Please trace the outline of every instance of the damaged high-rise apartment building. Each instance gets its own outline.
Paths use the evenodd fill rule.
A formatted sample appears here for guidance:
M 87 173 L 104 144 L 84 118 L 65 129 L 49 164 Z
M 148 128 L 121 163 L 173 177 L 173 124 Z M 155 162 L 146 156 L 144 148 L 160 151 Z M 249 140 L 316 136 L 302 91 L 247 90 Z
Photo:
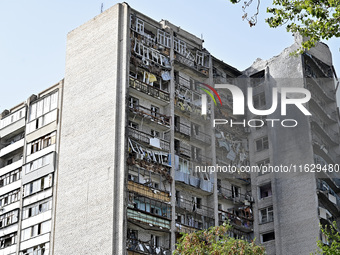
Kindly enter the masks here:
M 339 163 L 338 116 L 335 98 L 335 76 L 328 47 L 321 43 L 313 50 L 295 58 L 289 56 L 289 49 L 267 61 L 257 61 L 243 73 L 212 56 L 203 46 L 202 40 L 167 21 L 157 22 L 122 3 L 114 6 L 68 34 L 65 79 L 26 101 L 2 113 L 0 124 L 0 254 L 171 254 L 181 233 L 188 233 L 229 222 L 234 227 L 229 236 L 253 240 L 266 246 L 267 254 L 304 254 L 315 250 L 317 238 L 325 241 L 318 224 L 328 224 L 339 217 L 340 206 L 338 194 L 340 186 L 338 173 L 330 173 L 287 176 L 277 173 L 208 172 L 206 166 L 232 166 L 239 170 L 241 166 L 317 163 L 323 165 Z M 313 116 L 295 116 L 300 122 L 294 130 L 271 126 L 251 127 L 220 125 L 213 126 L 213 119 L 231 119 L 239 124 L 245 119 L 281 118 L 274 114 L 270 116 L 253 116 L 248 112 L 243 116 L 233 114 L 233 97 L 229 90 L 217 90 L 222 103 L 214 103 L 207 94 L 215 84 L 234 84 L 245 92 L 247 87 L 253 87 L 253 101 L 256 108 L 268 109 L 271 104 L 271 87 L 287 86 L 280 78 L 295 78 L 290 86 L 306 88 L 312 92 L 312 98 L 306 106 Z M 200 114 L 206 105 L 206 114 Z

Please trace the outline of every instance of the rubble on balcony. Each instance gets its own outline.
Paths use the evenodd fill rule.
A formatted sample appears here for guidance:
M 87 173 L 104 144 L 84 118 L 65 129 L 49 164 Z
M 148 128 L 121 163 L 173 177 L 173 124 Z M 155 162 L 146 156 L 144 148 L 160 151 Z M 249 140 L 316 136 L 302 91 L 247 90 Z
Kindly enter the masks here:
M 219 223 L 221 226 L 224 222 L 228 223 L 229 222 L 233 227 L 242 231 L 244 231 L 251 232 L 253 228 L 253 215 L 252 210 L 250 206 L 244 206 L 242 207 L 228 209 L 228 211 L 219 210 Z
M 139 130 L 129 127 L 128 130 L 128 135 L 133 138 L 151 147 L 160 149 L 165 151 L 169 151 L 170 147 L 170 142 L 167 140 L 166 140 L 152 136 L 151 134 L 148 134 Z
M 153 244 L 152 240 L 148 241 L 145 242 L 133 237 L 128 237 L 127 239 L 126 246 L 127 244 L 128 255 L 130 255 L 129 251 L 135 251 L 139 253 L 137 254 L 142 254 L 161 255 L 171 255 L 171 252 L 169 248 L 165 248 L 160 246 L 157 246 Z
M 129 105 L 129 109 L 131 113 L 139 116 L 145 119 L 160 125 L 164 125 L 167 127 L 171 126 L 170 125 L 170 121 L 171 117 L 157 112 L 151 111 L 153 110 L 142 106 L 138 104 L 134 104 L 130 103 Z
M 152 198 L 158 200 L 166 202 L 170 202 L 170 196 L 168 192 L 165 192 L 155 188 L 148 186 L 148 183 L 142 184 L 137 183 L 132 181 L 128 181 L 128 190 L 139 194 L 144 196 Z
M 248 194 L 242 194 L 239 192 L 235 192 L 234 190 L 222 187 L 222 186 L 219 185 L 217 186 L 218 194 L 220 197 L 233 202 L 237 204 L 249 204 L 251 201 L 252 203 L 252 197 Z

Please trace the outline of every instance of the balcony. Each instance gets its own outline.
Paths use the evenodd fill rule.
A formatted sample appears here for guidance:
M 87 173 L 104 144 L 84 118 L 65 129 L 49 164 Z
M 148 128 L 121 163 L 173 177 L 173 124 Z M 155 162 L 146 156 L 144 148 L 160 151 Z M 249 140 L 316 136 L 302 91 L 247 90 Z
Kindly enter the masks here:
M 127 218 L 130 220 L 136 221 L 140 223 L 146 224 L 149 226 L 154 226 L 163 228 L 169 230 L 171 226 L 170 225 L 170 220 L 169 220 L 151 215 L 150 214 L 139 211 L 133 210 L 129 208 L 127 210 Z
M 175 147 L 175 153 L 180 156 L 184 156 L 190 158 L 191 156 L 191 149 L 190 145 L 189 145 L 185 143 L 181 142 L 179 146 L 177 147 Z
M 140 105 L 130 103 L 129 106 L 130 112 L 150 121 L 156 123 L 156 124 L 168 127 L 170 126 L 170 121 L 171 117 L 159 113 L 151 110 L 151 109 L 144 107 Z
M 185 136 L 190 136 L 191 134 L 191 127 L 182 123 L 177 123 L 177 126 L 175 123 L 175 132 L 177 132 Z
M 191 52 L 187 51 L 186 51 L 185 55 L 181 54 L 177 52 L 175 54 L 175 61 L 183 67 L 185 68 L 189 67 L 202 77 L 208 77 L 209 75 L 209 68 L 197 63 L 196 59 Z
M 24 138 L 19 138 L 21 139 L 11 141 L 11 143 L 5 147 L 0 150 L 0 157 L 2 157 L 10 153 L 23 147 L 24 145 Z
M 199 204 L 196 202 L 182 198 L 176 198 L 176 207 L 187 211 L 193 213 L 198 214 L 202 216 L 210 217 L 212 218 L 214 214 L 214 209 L 211 207 L 206 206 Z
M 206 192 L 211 193 L 213 192 L 213 185 L 211 181 L 209 180 L 204 180 L 200 178 L 193 176 L 188 173 L 186 173 L 179 171 L 175 171 L 175 181 L 183 182 L 184 183 L 188 185 L 192 186 L 196 188 L 200 188 L 202 190 Z
M 208 157 L 204 155 L 200 154 L 197 154 L 192 156 L 192 161 L 198 163 L 202 165 L 209 166 L 207 165 L 212 165 L 212 161 L 211 157 Z
M 321 156 L 327 163 L 333 163 L 333 164 L 338 161 L 339 156 L 332 150 L 329 150 L 329 148 L 326 143 L 321 137 L 320 139 L 320 134 L 314 132 L 312 135 L 313 151 L 314 149 L 315 154 L 317 154 Z
M 235 214 L 230 212 L 222 211 L 224 210 L 219 210 L 219 224 L 221 225 L 224 223 L 228 223 L 228 222 L 235 228 L 241 231 L 248 232 L 252 232 L 253 230 L 253 220 L 252 215 L 249 215 L 249 217 L 238 216 Z
M 142 254 L 161 255 L 171 255 L 171 253 L 170 249 L 158 246 L 155 246 L 151 240 L 146 242 L 144 242 L 135 238 L 131 238 L 129 237 L 128 236 L 126 246 L 127 244 L 128 255 L 135 255 L 134 251 L 138 253 L 136 254 Z
M 133 138 L 146 144 L 156 148 L 161 149 L 165 151 L 169 151 L 170 149 L 170 144 L 168 141 L 158 138 L 156 138 L 150 134 L 140 131 L 130 127 L 128 130 L 128 135 Z
M 169 93 L 156 88 L 152 86 L 142 82 L 136 79 L 130 77 L 130 79 L 129 83 L 130 87 L 135 89 L 153 98 L 169 103 L 170 99 L 170 97 Z
M 0 121 L 0 137 L 3 138 L 6 136 L 11 134 L 16 131 L 20 129 L 20 130 L 24 128 L 25 126 L 25 121 L 26 109 L 25 107 L 15 112 L 8 115 L 2 119 Z
M 310 118 L 312 122 L 312 128 L 313 128 L 321 135 L 326 138 L 327 143 L 332 146 L 336 146 L 338 144 L 339 138 L 339 133 L 337 132 L 328 125 L 320 120 L 320 118 L 316 116 L 311 116 Z
M 333 89 L 327 88 L 325 82 L 321 79 L 316 78 L 314 77 L 310 74 L 306 72 L 307 80 L 306 78 L 307 84 L 307 89 L 309 89 L 311 91 L 315 91 L 314 87 L 316 87 L 319 91 L 321 96 L 322 94 L 323 98 L 329 102 L 334 102 L 335 100 L 334 96 L 335 94 L 335 90 Z
M 170 202 L 170 197 L 169 193 L 161 191 L 157 189 L 149 187 L 145 185 L 141 184 L 131 181 L 129 181 L 128 184 L 128 190 L 139 194 L 150 198 L 166 202 Z
M 218 191 L 218 194 L 220 197 L 230 201 L 232 201 L 236 204 L 244 204 L 244 201 L 247 200 L 247 196 L 244 194 L 240 194 L 242 193 L 238 192 L 225 188 L 221 187 L 217 187 Z
M 332 108 L 322 99 L 317 94 L 312 91 L 312 94 L 310 103 L 316 107 L 320 113 L 324 115 L 330 122 L 336 123 L 337 121 L 337 112 Z
M 317 184 L 316 182 L 318 197 L 324 202 L 324 206 L 325 204 L 331 212 L 332 211 L 337 217 L 340 216 L 340 198 L 329 186 L 325 181 L 318 179 L 317 180 Z
M 197 132 L 192 132 L 191 138 L 196 141 L 201 143 L 211 145 L 211 136 L 203 132 L 199 131 L 196 133 Z

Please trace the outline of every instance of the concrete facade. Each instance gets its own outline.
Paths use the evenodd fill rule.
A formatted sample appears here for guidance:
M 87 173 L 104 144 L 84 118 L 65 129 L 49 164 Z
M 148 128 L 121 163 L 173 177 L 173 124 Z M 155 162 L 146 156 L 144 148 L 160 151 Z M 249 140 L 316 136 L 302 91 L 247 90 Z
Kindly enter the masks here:
M 265 246 L 267 254 L 308 254 L 316 250 L 316 239 L 324 240 L 320 232 L 319 223 L 326 225 L 340 215 L 340 180 L 338 174 L 269 173 L 265 174 L 240 172 L 241 166 L 322 164 L 326 166 L 339 163 L 339 130 L 334 83 L 329 78 L 334 77 L 330 53 L 326 45 L 322 44 L 298 57 L 291 57 L 289 53 L 298 47 L 300 38 L 296 36 L 296 43 L 271 60 L 256 60 L 250 68 L 242 72 L 211 55 L 200 38 L 165 20 L 158 22 L 122 3 L 114 6 L 69 33 L 67 39 L 65 80 L 3 113 L 0 122 L 0 216 L 3 222 L 0 228 L 0 255 L 57 254 L 171 254 L 179 237 L 184 233 L 190 233 L 228 222 L 234 227 L 228 234 L 232 237 L 253 240 Z M 286 119 L 296 119 L 299 123 L 296 128 L 271 127 L 268 123 L 262 127 L 251 127 L 220 125 L 213 128 L 213 119 L 226 119 L 238 122 L 251 119 L 282 119 L 280 105 L 271 116 L 259 117 L 247 112 L 243 115 L 233 115 L 233 96 L 228 89 L 216 89 L 223 103 L 213 102 L 207 92 L 211 93 L 215 84 L 235 84 L 246 94 L 247 87 L 253 87 L 253 100 L 256 109 L 269 109 L 272 103 L 272 89 L 286 87 L 308 88 L 313 97 L 306 106 L 313 116 L 306 116 L 289 104 Z M 205 166 L 234 166 L 236 173 L 205 171 Z M 206 114 L 201 114 L 206 99 Z

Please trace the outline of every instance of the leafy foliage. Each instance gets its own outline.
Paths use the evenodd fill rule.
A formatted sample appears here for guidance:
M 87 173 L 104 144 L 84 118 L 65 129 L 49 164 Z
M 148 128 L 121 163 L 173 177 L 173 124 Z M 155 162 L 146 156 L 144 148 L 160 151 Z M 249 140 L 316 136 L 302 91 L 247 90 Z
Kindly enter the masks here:
M 274 28 L 285 25 L 288 32 L 298 33 L 307 39 L 302 43 L 302 47 L 299 51 L 301 54 L 305 49 L 309 49 L 322 39 L 326 40 L 335 37 L 340 37 L 340 0 L 273 0 L 272 5 L 274 7 L 268 7 L 267 10 L 272 16 L 266 19 L 269 26 Z M 251 26 L 255 25 L 257 20 L 256 17 L 258 12 L 248 20 Z M 253 1 L 249 0 L 244 3 L 243 10 Z M 237 3 L 241 0 L 229 0 L 233 3 Z
M 198 231 L 190 234 L 183 234 L 178 243 L 177 244 L 177 248 L 174 252 L 174 255 L 230 255 L 262 255 L 266 253 L 264 247 L 258 246 L 253 242 L 250 243 L 244 240 L 231 238 L 227 235 L 231 228 L 231 226 L 226 224 L 221 225 L 223 226 L 212 227 L 207 230 Z
M 325 227 L 320 226 L 322 233 L 326 236 L 327 240 L 330 245 L 326 245 L 320 240 L 317 241 L 317 245 L 319 249 L 315 254 L 334 255 L 339 255 L 340 253 L 340 236 L 338 230 L 337 232 L 337 227 L 336 222 L 333 222 L 333 225 L 329 225 Z

